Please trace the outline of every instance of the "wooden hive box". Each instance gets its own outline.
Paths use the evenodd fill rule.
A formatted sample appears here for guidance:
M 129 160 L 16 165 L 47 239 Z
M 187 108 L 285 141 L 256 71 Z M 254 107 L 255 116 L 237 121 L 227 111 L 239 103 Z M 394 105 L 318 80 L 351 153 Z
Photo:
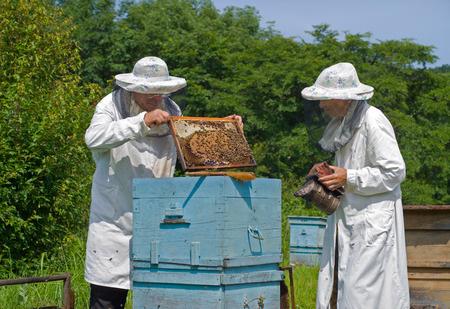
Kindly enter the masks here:
M 426 308 L 433 309 L 450 308 L 450 206 L 403 206 L 405 225 L 405 231 L 409 285 L 412 308 Z
M 245 303 L 250 308 L 258 308 L 258 301 L 266 308 L 278 308 L 280 299 L 280 282 L 284 277 L 278 266 L 282 260 L 281 247 L 281 181 L 277 179 L 259 179 L 245 182 L 222 176 L 187 177 L 156 179 L 135 179 L 133 185 L 133 228 L 132 253 L 133 305 L 138 308 L 244 308 Z
M 324 234 L 327 222 L 327 218 L 304 216 L 289 216 L 290 234 L 290 262 L 295 263 L 304 264 L 310 266 L 314 266 L 320 264 L 320 260 L 321 256 L 324 239 Z

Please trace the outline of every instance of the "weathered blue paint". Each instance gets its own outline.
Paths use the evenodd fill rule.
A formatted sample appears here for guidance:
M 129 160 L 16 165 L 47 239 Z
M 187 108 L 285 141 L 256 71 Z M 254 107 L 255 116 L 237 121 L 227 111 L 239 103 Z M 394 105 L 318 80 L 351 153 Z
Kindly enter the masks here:
M 225 286 L 191 285 L 159 284 L 152 283 L 142 284 L 138 284 L 133 287 L 133 308 L 172 309 L 178 308 L 191 309 L 237 309 L 241 308 L 256 309 L 262 308 L 269 309 L 280 309 L 280 285 L 279 281 L 273 282 Z M 260 300 L 263 307 L 258 305 Z
M 294 216 L 289 216 L 290 232 L 290 262 L 303 264 L 311 266 L 318 265 L 320 262 L 324 237 L 324 233 L 326 226 L 327 218 L 316 217 Z
M 133 221 L 132 258 L 133 308 L 250 308 L 279 308 L 280 294 L 280 282 L 283 278 L 283 272 L 279 271 L 279 264 L 282 260 L 281 247 L 281 181 L 277 179 L 259 179 L 245 182 L 223 176 L 187 177 L 156 179 L 135 179 L 133 183 Z

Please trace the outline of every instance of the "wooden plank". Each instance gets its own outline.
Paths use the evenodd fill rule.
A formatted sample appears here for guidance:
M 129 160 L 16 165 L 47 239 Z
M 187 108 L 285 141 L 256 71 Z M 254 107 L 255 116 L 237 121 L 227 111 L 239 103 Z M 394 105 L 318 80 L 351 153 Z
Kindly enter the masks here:
M 279 281 L 283 280 L 284 275 L 284 271 L 262 271 L 260 272 L 243 272 L 231 274 L 223 274 L 221 277 L 221 284 L 224 285 L 249 284 L 252 283 L 263 283 L 270 282 Z M 242 269 L 245 270 L 245 268 Z
M 131 271 L 131 277 L 133 282 L 152 283 L 176 284 L 179 285 L 196 285 L 217 286 L 221 286 L 221 274 L 212 272 L 206 273 L 196 273 L 195 269 L 190 272 L 179 272 L 155 271 L 149 271 L 139 270 L 137 271 Z
M 425 261 L 421 259 L 415 260 L 412 259 L 414 258 L 408 258 L 408 259 L 407 263 L 408 267 L 415 267 L 440 268 L 446 268 L 450 270 L 450 263 L 448 260 L 442 261 Z
M 242 267 L 239 272 L 229 274 L 221 272 L 199 272 L 193 269 L 183 272 L 176 272 L 161 270 L 154 271 L 140 270 L 132 271 L 131 275 L 133 282 L 170 284 L 183 285 L 203 285 L 208 286 L 231 285 L 241 284 L 260 283 L 279 281 L 283 279 L 284 275 L 283 271 L 276 270 L 264 271 L 251 271 L 251 268 L 246 267 Z
M 240 257 L 230 258 L 224 259 L 223 263 L 224 267 L 238 267 L 251 265 L 255 265 L 274 264 L 281 263 L 283 259 L 283 255 L 281 254 L 269 255 L 271 254 L 267 254 L 265 255 L 258 256 Z
M 281 202 L 281 179 L 270 179 L 258 178 L 254 180 L 245 182 L 225 176 L 215 176 L 213 177 L 181 177 L 165 178 L 133 179 L 133 195 L 134 201 L 147 198 L 154 199 L 172 198 L 165 203 L 173 203 L 173 207 L 178 202 L 178 207 L 184 207 L 193 198 L 213 198 L 221 196 L 227 198 L 249 198 L 254 199 L 277 198 Z M 179 197 L 180 201 L 175 200 Z
M 450 230 L 406 230 L 406 245 L 409 246 L 450 246 Z M 445 256 L 448 258 L 449 256 Z
M 450 280 L 409 280 L 410 294 L 411 303 L 415 304 L 430 305 L 434 305 L 439 307 L 437 308 L 449 308 L 450 300 Z
M 450 211 L 441 212 L 422 211 L 418 212 L 404 212 L 405 224 L 405 229 L 408 230 L 450 230 Z
M 191 269 L 190 260 L 188 259 L 175 259 L 159 258 L 159 264 L 153 264 L 148 260 L 132 260 L 131 263 L 133 269 L 144 269 L 157 268 L 171 270 L 182 270 Z M 207 270 L 209 271 L 214 270 L 223 270 L 222 263 L 223 265 L 223 259 L 202 259 L 199 266 L 196 266 L 196 269 L 200 271 Z
M 450 210 L 450 205 L 406 205 L 402 207 L 405 210 L 412 210 L 416 211 L 427 210 Z
M 271 264 L 275 265 L 283 261 L 283 254 L 276 254 L 272 255 L 268 254 L 267 255 L 253 256 L 231 258 L 219 259 L 221 258 L 213 259 L 206 259 L 202 258 L 199 260 L 199 264 L 196 268 L 200 270 L 221 270 L 228 267 L 240 267 L 252 265 L 253 266 Z M 133 259 L 131 262 L 133 268 L 152 268 L 175 269 L 189 269 L 193 266 L 189 258 L 165 258 L 159 257 L 158 264 L 153 263 L 153 265 L 150 260 L 139 260 Z
M 221 118 L 215 117 L 217 118 L 211 117 L 198 117 L 180 116 L 172 116 L 171 119 L 174 120 L 186 120 L 205 121 L 218 121 L 231 122 L 236 121 L 236 120 L 229 118 Z
M 205 171 L 200 171 L 198 172 L 186 172 L 186 175 L 193 176 L 225 176 L 232 177 L 239 180 L 245 181 L 252 180 L 256 179 L 253 172 L 232 172 L 228 171 L 224 172 L 210 171 L 209 172 Z
M 403 206 L 404 219 L 405 223 L 405 230 L 437 230 L 441 229 L 446 230 L 450 230 L 450 205 L 440 205 L 438 206 Z
M 437 267 L 450 268 L 450 247 L 449 243 L 443 243 L 439 244 L 437 243 L 423 244 L 410 236 L 406 235 L 409 240 L 407 240 L 406 253 L 407 251 L 407 260 L 408 266 L 415 267 Z
M 422 305 L 411 303 L 410 309 L 439 309 L 439 306 L 437 305 Z
M 226 309 L 225 304 L 223 287 L 219 286 L 210 286 L 194 285 L 188 286 L 161 284 L 151 284 L 153 285 L 137 283 L 133 285 L 133 308 L 148 308 L 171 309 L 175 308 L 198 309 Z
M 450 272 L 448 268 L 439 268 L 417 267 L 412 267 L 408 266 L 408 278 L 412 280 L 450 280 Z

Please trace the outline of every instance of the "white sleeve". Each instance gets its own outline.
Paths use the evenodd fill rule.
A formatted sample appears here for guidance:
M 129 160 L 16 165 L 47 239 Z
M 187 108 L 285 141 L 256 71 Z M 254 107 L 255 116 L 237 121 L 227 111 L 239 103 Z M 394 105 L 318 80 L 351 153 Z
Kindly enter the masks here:
M 97 105 L 89 127 L 86 132 L 85 137 L 85 141 L 89 149 L 99 151 L 104 151 L 121 145 L 128 141 L 144 137 L 148 134 L 151 129 L 145 124 L 144 117 L 146 112 L 142 112 L 136 116 L 130 117 L 123 119 L 119 119 L 118 114 L 112 101 L 112 96 L 107 96 Z
M 355 186 L 355 193 L 362 195 L 371 195 L 391 191 L 395 189 L 405 178 L 406 172 L 405 164 L 399 149 L 393 128 L 388 119 L 379 111 L 374 116 L 368 119 L 368 130 L 366 156 L 371 164 L 360 169 L 347 169 L 347 182 L 351 185 Z

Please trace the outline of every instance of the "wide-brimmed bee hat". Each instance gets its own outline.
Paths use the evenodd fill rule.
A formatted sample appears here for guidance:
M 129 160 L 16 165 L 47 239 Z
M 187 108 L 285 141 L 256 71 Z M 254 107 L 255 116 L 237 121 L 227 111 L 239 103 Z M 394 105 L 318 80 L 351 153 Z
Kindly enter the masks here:
M 157 57 L 146 57 L 139 60 L 135 65 L 132 73 L 117 74 L 115 78 L 117 85 L 124 89 L 132 92 L 143 93 L 165 94 L 169 94 L 178 90 L 186 86 L 186 80 L 183 78 L 171 76 L 170 77 L 167 65 L 163 60 Z
M 350 63 L 338 63 L 323 70 L 317 79 L 313 86 L 304 88 L 301 93 L 304 98 L 310 100 L 328 100 L 332 99 L 349 100 L 369 100 L 373 95 L 374 88 L 360 82 L 355 67 Z

